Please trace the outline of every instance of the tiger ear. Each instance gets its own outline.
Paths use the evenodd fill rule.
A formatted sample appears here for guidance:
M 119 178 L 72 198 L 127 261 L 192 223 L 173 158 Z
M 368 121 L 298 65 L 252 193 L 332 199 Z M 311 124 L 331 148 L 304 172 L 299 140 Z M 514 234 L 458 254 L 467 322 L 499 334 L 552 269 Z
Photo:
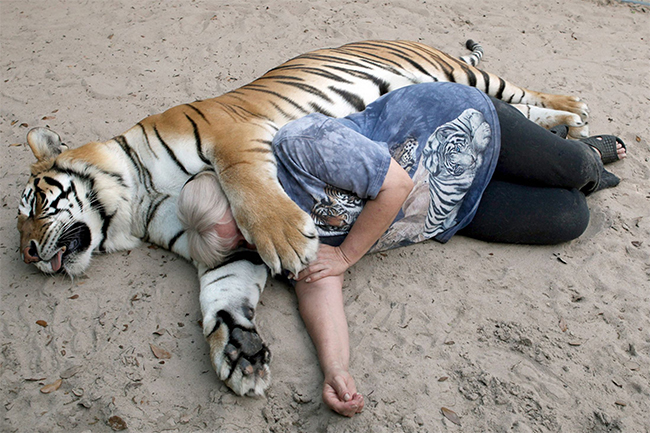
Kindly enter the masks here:
M 61 141 L 60 136 L 55 132 L 43 127 L 37 127 L 29 131 L 27 135 L 27 142 L 38 161 L 41 162 L 54 159 L 64 150 L 68 148 Z

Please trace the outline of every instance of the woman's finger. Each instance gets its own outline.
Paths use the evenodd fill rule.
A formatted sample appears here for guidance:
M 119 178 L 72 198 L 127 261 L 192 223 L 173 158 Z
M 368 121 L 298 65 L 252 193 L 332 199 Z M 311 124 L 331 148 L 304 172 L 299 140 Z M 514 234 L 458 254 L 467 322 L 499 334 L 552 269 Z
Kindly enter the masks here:
M 313 263 L 312 263 L 301 271 L 299 273 L 295 279 L 296 281 L 300 281 L 304 279 L 306 277 L 312 274 L 314 271 L 315 264 Z
M 308 276 L 305 280 L 305 282 L 309 283 L 313 283 L 322 279 L 330 275 L 330 273 L 325 270 L 321 270 L 323 271 L 316 272 Z

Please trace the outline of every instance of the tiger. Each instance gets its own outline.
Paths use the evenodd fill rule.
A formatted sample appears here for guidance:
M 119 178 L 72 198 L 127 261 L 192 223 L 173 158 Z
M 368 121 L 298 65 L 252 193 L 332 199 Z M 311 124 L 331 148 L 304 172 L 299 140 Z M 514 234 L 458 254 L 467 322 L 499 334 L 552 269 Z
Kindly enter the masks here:
M 333 232 L 344 233 L 348 232 L 363 208 L 364 202 L 362 199 L 351 193 L 329 185 L 325 185 L 324 190 L 327 197 L 321 199 L 315 203 L 311 210 L 310 215 L 315 222 L 317 228 L 328 234 Z
M 482 113 L 473 109 L 467 109 L 456 119 L 437 128 L 429 138 L 423 150 L 423 165 L 428 173 L 431 203 L 428 207 L 423 236 L 428 239 L 446 230 L 454 224 L 465 194 L 470 188 L 475 177 L 477 168 L 481 165 L 483 154 L 490 142 L 492 132 Z
M 416 153 L 418 146 L 417 138 L 409 137 L 402 143 L 394 144 L 389 150 L 390 153 L 403 170 L 410 174 L 416 162 Z
M 20 234 L 20 252 L 25 263 L 32 264 L 45 273 L 79 275 L 89 267 L 92 254 L 132 249 L 144 241 L 155 244 L 191 261 L 186 234 L 177 214 L 177 197 L 183 185 L 196 173 L 213 169 L 232 207 L 233 216 L 246 240 L 257 247 L 257 252 L 238 251 L 215 268 L 194 262 L 198 269 L 203 332 L 210 348 L 210 357 L 217 375 L 238 395 L 262 395 L 270 384 L 270 351 L 259 334 L 255 322 L 255 310 L 268 276 L 267 267 L 273 275 L 285 270 L 296 275 L 316 254 L 319 239 L 312 219 L 287 197 L 276 178 L 276 163 L 271 150 L 272 138 L 282 125 L 315 111 L 337 118 L 365 109 L 366 105 L 392 90 L 421 82 L 450 81 L 472 86 L 514 105 L 530 119 L 543 126 L 569 125 L 571 136 L 587 136 L 588 106 L 577 97 L 539 93 L 511 83 L 422 43 L 405 41 L 366 41 L 304 53 L 278 66 L 247 85 L 213 98 L 183 104 L 143 119 L 127 131 L 104 142 L 93 142 L 69 149 L 58 134 L 44 127 L 30 130 L 26 140 L 36 159 L 19 203 L 17 227 Z M 475 45 L 469 63 L 476 63 L 481 53 Z

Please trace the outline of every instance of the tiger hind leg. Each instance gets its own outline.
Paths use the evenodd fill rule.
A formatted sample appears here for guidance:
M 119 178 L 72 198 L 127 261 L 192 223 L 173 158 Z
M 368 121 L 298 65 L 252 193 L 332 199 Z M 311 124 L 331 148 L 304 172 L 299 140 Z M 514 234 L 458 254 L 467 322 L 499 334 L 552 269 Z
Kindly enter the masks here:
M 588 136 L 588 130 L 589 110 L 587 104 L 580 100 L 580 98 L 573 96 L 548 94 L 527 90 L 526 93 L 519 103 L 529 105 L 531 109 L 535 108 L 533 116 L 550 119 L 563 117 L 565 124 L 569 126 L 569 137 L 576 139 Z M 579 117 L 568 117 L 562 114 L 544 113 L 543 109 L 572 113 Z
M 548 129 L 558 125 L 569 125 L 569 133 L 568 138 L 576 139 L 588 137 L 589 131 L 588 126 L 579 115 L 572 112 L 539 107 L 522 104 L 512 104 L 512 106 L 525 115 L 528 119 L 541 126 Z
M 544 127 L 549 128 L 561 124 L 569 125 L 569 137 L 576 139 L 589 136 L 587 126 L 589 114 L 588 106 L 577 97 L 564 95 L 546 94 L 521 88 L 514 94 L 519 94 L 520 98 L 514 106 L 530 119 Z M 477 67 L 484 54 L 482 46 L 469 38 L 465 44 L 467 49 L 471 51 L 470 55 L 460 56 L 461 60 L 470 66 Z M 488 85 L 485 93 L 492 94 L 491 90 Z

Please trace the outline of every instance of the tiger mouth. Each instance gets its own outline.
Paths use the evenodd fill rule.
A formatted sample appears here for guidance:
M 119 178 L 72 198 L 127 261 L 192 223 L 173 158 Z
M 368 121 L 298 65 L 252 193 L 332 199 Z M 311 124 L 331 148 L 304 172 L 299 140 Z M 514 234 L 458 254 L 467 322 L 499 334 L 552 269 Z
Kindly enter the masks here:
M 86 224 L 80 223 L 75 223 L 62 235 L 58 242 L 59 248 L 53 257 L 49 260 L 48 264 L 51 266 L 52 272 L 62 272 L 65 270 L 64 265 L 74 253 L 82 252 L 90 246 L 91 240 L 90 230 Z

